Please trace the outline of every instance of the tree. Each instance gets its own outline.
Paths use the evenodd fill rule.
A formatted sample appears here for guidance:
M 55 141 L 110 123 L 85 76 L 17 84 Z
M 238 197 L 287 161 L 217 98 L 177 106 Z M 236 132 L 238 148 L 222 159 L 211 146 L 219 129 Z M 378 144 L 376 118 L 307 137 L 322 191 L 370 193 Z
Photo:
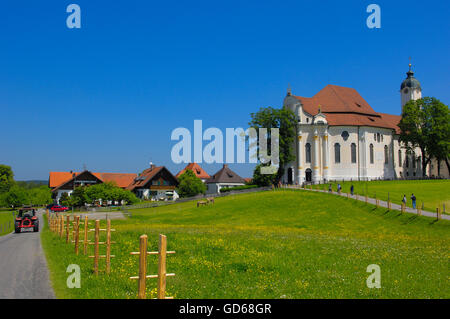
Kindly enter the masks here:
M 422 155 L 422 173 L 424 178 L 426 175 L 426 167 L 433 157 L 437 159 L 445 159 L 448 166 L 449 146 L 449 129 L 450 117 L 448 107 L 435 98 L 429 97 L 410 101 L 404 105 L 402 113 L 402 118 L 399 124 L 400 132 L 400 140 L 405 146 L 408 151 L 412 151 L 416 147 L 420 148 Z
M 52 202 L 52 196 L 50 188 L 46 186 L 39 186 L 41 187 L 36 187 L 29 189 L 25 189 L 25 190 L 28 194 L 29 199 L 32 204 L 35 205 L 40 205 L 38 206 L 46 205 Z M 20 188 L 24 189 L 23 187 Z
M 251 113 L 251 120 L 249 123 L 250 127 L 255 128 L 259 136 L 259 128 L 266 128 L 268 136 L 267 141 L 268 151 L 271 152 L 271 141 L 270 128 L 279 128 L 279 166 L 275 182 L 278 182 L 284 174 L 284 166 L 295 159 L 293 148 L 293 144 L 296 133 L 295 129 L 296 121 L 294 112 L 285 108 L 277 109 L 270 107 L 262 108 L 256 113 Z M 257 148 L 259 152 L 259 144 Z M 263 138 L 258 136 L 258 139 Z
M 71 198 L 66 191 L 61 194 L 60 200 L 59 198 L 59 203 L 64 206 L 69 207 L 73 205 L 71 205 L 72 203 Z
M 16 185 L 15 185 L 11 187 L 6 196 L 5 199 L 6 204 L 10 207 L 16 208 L 25 204 L 30 204 L 27 194 L 26 190 L 23 189 Z
M 83 206 L 90 201 L 87 195 L 86 194 L 86 188 L 83 186 L 79 186 L 75 188 L 71 195 L 71 204 L 78 207 Z
M 0 194 L 8 192 L 15 183 L 14 179 L 14 175 L 10 166 L 0 164 Z
M 252 184 L 257 185 L 261 187 L 268 186 L 275 184 L 277 179 L 277 174 L 261 174 L 261 168 L 262 164 L 260 164 L 255 167 L 253 174 Z
M 198 194 L 204 194 L 206 191 L 206 185 L 195 175 L 193 171 L 188 169 L 184 173 L 179 176 L 179 184 L 177 190 L 178 194 L 182 197 L 189 197 L 194 196 Z

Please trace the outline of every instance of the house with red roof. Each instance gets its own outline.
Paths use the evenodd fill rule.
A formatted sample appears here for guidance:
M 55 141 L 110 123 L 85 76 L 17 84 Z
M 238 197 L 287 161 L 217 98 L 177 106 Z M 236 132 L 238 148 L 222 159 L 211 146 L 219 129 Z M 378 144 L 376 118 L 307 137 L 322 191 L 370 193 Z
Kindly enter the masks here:
M 177 180 L 165 166 L 156 167 L 152 164 L 151 167 L 145 170 L 141 174 L 119 173 L 107 173 L 91 172 L 87 170 L 80 172 L 50 172 L 48 185 L 51 189 L 53 199 L 58 202 L 64 192 L 70 196 L 76 187 L 93 185 L 101 183 L 111 182 L 121 188 L 129 190 L 135 193 L 138 198 L 145 199 L 161 200 L 176 199 L 179 197 L 175 189 L 178 184 Z
M 176 178 L 179 178 L 186 170 L 190 170 L 200 179 L 204 182 L 206 182 L 206 180 L 210 178 L 210 175 L 206 173 L 203 169 L 199 164 L 194 162 L 195 163 L 190 163 L 176 175 Z
M 178 180 L 166 167 L 162 166 L 157 167 L 151 164 L 150 168 L 145 170 L 132 181 L 126 188 L 127 189 L 135 193 L 138 198 L 154 200 L 176 200 L 179 196 L 176 191 L 176 187 L 178 186 Z
M 86 170 L 82 172 L 50 172 L 48 185 L 51 189 L 53 199 L 58 202 L 63 193 L 66 193 L 70 196 L 75 188 L 79 186 L 95 185 L 100 183 L 111 182 L 117 186 L 125 189 L 137 176 L 137 174 L 119 173 L 105 173 L 91 172 Z

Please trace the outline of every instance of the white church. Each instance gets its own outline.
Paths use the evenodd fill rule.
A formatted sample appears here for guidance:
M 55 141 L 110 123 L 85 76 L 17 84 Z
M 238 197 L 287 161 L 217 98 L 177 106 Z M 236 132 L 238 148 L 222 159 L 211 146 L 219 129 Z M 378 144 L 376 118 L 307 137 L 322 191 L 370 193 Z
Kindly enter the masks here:
M 400 130 L 398 126 L 401 116 L 376 112 L 355 89 L 332 85 L 328 85 L 311 98 L 293 95 L 289 88 L 282 107 L 290 109 L 295 113 L 297 120 L 297 136 L 294 147 L 296 159 L 285 166 L 285 171 L 282 182 L 289 184 L 301 184 L 305 182 L 321 183 L 333 180 L 361 180 L 414 178 L 422 176 L 421 155 L 420 148 L 408 154 L 399 142 L 399 136 Z M 416 79 L 410 65 L 407 77 L 401 84 L 400 90 L 402 107 L 410 100 L 415 100 L 422 97 L 421 83 Z M 431 176 L 436 169 L 436 161 L 428 165 L 430 171 L 426 173 Z M 447 165 L 442 165 L 441 169 L 448 178 Z

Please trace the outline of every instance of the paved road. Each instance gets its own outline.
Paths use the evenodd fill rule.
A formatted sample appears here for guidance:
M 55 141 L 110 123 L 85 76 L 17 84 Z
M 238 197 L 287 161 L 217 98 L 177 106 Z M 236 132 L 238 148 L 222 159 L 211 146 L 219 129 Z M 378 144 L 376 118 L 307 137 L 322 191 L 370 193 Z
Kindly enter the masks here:
M 35 233 L 29 230 L 26 230 L 18 234 L 14 233 L 0 237 L 0 299 L 33 299 L 42 298 L 44 299 L 55 298 L 54 293 L 49 280 L 49 276 L 45 257 L 42 248 L 40 238 L 40 232 Z M 40 219 L 40 229 L 43 225 L 43 220 L 41 211 L 38 215 Z

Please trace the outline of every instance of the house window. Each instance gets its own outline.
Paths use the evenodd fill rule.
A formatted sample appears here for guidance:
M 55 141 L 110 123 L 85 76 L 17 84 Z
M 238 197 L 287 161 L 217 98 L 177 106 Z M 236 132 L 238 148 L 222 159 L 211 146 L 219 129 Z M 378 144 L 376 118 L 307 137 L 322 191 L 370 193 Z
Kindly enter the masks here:
M 305 150 L 306 156 L 305 161 L 306 159 L 306 163 L 311 163 L 311 144 L 309 143 L 308 142 L 305 146 Z
M 388 159 L 389 154 L 388 147 L 386 144 L 384 147 L 384 154 L 385 160 L 385 164 L 388 164 L 389 160 Z
M 351 145 L 351 161 L 352 163 L 356 163 L 357 159 L 356 152 L 356 145 L 357 144 L 353 143 Z
M 340 163 L 340 145 L 339 143 L 335 143 L 334 147 L 335 151 L 335 163 Z
M 373 144 L 370 144 L 370 163 L 373 164 L 374 162 L 374 149 Z
M 400 168 L 401 166 L 402 168 L 402 154 L 400 149 L 398 152 L 399 164 L 398 162 Z

